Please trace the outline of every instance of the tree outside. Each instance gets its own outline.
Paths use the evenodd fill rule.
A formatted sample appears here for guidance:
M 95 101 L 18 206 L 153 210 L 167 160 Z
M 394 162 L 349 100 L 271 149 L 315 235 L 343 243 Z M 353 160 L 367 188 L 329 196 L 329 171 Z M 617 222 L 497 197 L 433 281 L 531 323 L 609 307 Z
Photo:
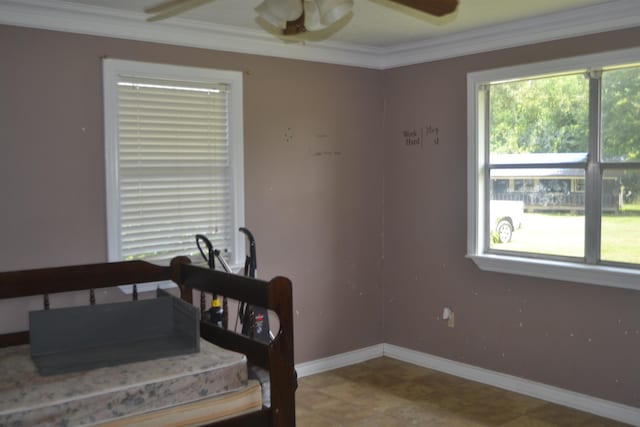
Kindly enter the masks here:
M 515 155 L 521 154 L 522 159 L 559 154 L 559 159 L 572 153 L 576 155 L 589 153 L 589 80 L 583 73 L 566 75 L 492 84 L 490 90 L 490 153 L 492 162 L 504 154 Z M 602 213 L 602 260 L 640 264 L 640 218 L 640 66 L 603 71 L 601 82 L 601 156 L 603 173 L 603 197 L 613 197 L 616 209 L 608 209 Z M 529 179 L 541 197 L 578 201 L 573 205 L 529 209 L 523 224 L 523 230 L 515 232 L 512 242 L 491 246 L 500 249 L 556 255 L 584 256 L 584 198 L 580 199 L 576 196 L 584 192 L 584 179 L 574 178 L 556 196 L 542 185 L 541 169 L 528 172 L 539 176 Z M 514 191 L 519 182 L 527 182 L 526 171 L 521 169 L 511 177 L 511 184 L 508 177 L 501 176 L 504 185 L 512 185 L 507 191 Z M 492 192 L 498 183 L 492 181 Z

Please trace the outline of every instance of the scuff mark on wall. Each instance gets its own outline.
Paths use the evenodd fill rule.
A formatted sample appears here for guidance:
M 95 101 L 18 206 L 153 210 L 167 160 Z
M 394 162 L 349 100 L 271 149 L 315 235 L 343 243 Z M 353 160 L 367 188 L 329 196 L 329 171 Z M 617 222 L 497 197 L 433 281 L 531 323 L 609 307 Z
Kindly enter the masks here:
M 285 143 L 289 143 L 294 142 L 294 133 L 292 128 L 290 127 L 288 127 L 285 131 L 283 136 L 283 140 Z

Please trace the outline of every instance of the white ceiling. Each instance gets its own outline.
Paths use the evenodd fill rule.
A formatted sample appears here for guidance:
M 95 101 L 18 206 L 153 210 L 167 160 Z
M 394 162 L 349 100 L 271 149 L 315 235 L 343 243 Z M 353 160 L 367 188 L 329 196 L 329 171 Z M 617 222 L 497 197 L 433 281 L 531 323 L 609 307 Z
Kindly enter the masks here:
M 611 0 L 459 0 L 458 10 L 448 16 L 437 18 L 410 8 L 401 6 L 389 0 L 354 0 L 353 12 L 332 29 L 318 34 L 307 34 L 305 38 L 314 40 L 327 39 L 370 47 L 389 47 L 498 24 L 580 8 L 591 5 L 609 2 Z M 266 24 L 258 19 L 254 9 L 263 0 L 216 0 L 180 15 L 180 19 L 217 24 L 251 30 L 265 29 Z M 164 0 L 68 0 L 69 3 L 76 3 L 104 8 L 124 10 L 139 14 L 147 7 L 164 3 Z
M 437 18 L 396 4 L 389 0 L 354 0 L 354 11 L 333 28 L 317 33 L 307 33 L 297 38 L 284 38 L 260 19 L 253 10 L 262 0 L 216 0 L 178 16 L 154 23 L 146 22 L 145 7 L 161 4 L 165 0 L 0 0 L 0 23 L 185 45 L 376 68 L 384 68 L 540 41 L 640 25 L 640 0 L 459 0 L 458 10 L 448 16 Z

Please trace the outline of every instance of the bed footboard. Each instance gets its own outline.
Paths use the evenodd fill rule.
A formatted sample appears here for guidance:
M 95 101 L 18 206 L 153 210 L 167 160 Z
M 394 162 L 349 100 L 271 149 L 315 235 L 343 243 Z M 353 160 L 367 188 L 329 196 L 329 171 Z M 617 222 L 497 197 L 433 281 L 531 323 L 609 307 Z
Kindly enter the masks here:
M 202 338 L 218 344 L 223 342 L 225 348 L 245 354 L 250 362 L 269 371 L 271 388 L 271 407 L 265 415 L 271 419 L 269 426 L 295 427 L 295 402 L 296 376 L 294 364 L 293 333 L 292 285 L 289 279 L 278 276 L 267 282 L 260 280 L 207 269 L 186 264 L 180 260 L 175 260 L 177 266 L 172 264 L 173 273 L 179 274 L 172 279 L 180 286 L 182 299 L 193 302 L 193 290 L 224 296 L 274 311 L 278 316 L 280 327 L 273 340 L 267 344 L 216 326 L 210 323 L 202 322 L 200 326 Z M 242 423 L 229 425 L 247 426 L 260 424 L 250 424 L 251 415 Z

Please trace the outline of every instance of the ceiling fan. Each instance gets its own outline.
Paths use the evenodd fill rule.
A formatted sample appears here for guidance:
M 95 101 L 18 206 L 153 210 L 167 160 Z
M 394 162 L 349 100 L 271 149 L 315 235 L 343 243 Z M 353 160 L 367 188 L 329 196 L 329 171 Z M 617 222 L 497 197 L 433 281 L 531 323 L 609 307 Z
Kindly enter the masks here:
M 334 24 L 347 15 L 352 9 L 354 0 L 264 0 L 255 9 L 259 16 L 272 25 L 281 29 L 284 35 L 292 35 L 308 31 L 317 31 L 325 29 Z M 162 20 L 216 0 L 169 0 L 144 10 L 147 14 L 153 14 L 146 20 L 150 22 Z M 455 11 L 459 0 L 389 0 L 401 5 L 436 16 L 443 16 Z

